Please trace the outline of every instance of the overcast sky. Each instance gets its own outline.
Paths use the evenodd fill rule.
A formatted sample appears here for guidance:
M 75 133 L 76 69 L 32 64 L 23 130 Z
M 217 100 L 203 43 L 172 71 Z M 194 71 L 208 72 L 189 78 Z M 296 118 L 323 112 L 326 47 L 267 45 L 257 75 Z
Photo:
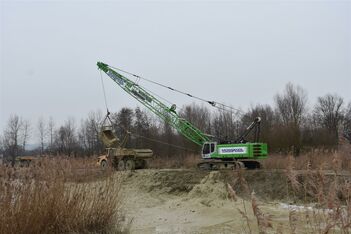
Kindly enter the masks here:
M 256 1 L 210 2 L 192 1 L 143 2 L 127 1 L 123 2 L 43 1 L 1 1 L 1 90 L 0 103 L 1 121 L 0 130 L 4 127 L 10 115 L 15 113 L 35 123 L 40 116 L 47 118 L 52 115 L 59 123 L 71 116 L 78 121 L 92 110 L 104 110 L 103 96 L 96 62 L 101 61 L 207 99 L 220 101 L 238 108 L 244 109 L 256 104 L 272 104 L 274 95 L 282 90 L 288 81 L 301 86 L 308 91 L 309 105 L 313 105 L 317 97 L 329 93 L 336 93 L 350 101 L 351 97 L 351 1 Z M 109 107 L 113 112 L 125 106 L 133 108 L 139 104 L 125 93 L 105 75 L 104 77 Z M 193 100 L 145 83 L 149 89 L 181 106 L 193 102 Z

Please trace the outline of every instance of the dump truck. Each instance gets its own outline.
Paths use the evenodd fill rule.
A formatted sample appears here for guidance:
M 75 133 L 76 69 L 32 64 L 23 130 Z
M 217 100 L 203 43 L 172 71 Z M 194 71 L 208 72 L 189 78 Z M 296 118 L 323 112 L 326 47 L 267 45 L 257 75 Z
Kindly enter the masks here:
M 127 132 L 122 142 L 118 138 L 113 129 L 112 125 L 102 126 L 100 133 L 100 138 L 106 148 L 106 154 L 99 156 L 97 164 L 104 169 L 110 166 L 120 171 L 127 170 L 142 169 L 146 168 L 147 164 L 146 159 L 150 159 L 153 155 L 153 151 L 150 149 L 142 149 L 124 148 L 130 135 L 130 132 Z M 107 116 L 108 118 L 109 112 Z
M 29 156 L 20 156 L 16 157 L 16 159 L 15 164 L 21 167 L 29 167 L 32 162 L 38 159 L 37 157 Z

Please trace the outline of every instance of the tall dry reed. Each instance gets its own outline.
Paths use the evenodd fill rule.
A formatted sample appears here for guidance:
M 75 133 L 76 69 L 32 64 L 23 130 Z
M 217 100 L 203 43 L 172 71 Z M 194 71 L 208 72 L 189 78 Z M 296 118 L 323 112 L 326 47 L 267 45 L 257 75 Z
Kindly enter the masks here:
M 113 232 L 118 229 L 117 225 L 121 217 L 120 202 L 120 180 L 116 175 L 110 174 L 95 181 L 77 183 L 74 178 L 79 178 L 82 172 L 77 171 L 73 164 L 80 164 L 76 161 L 71 163 L 69 159 L 48 159 L 39 161 L 26 168 L 0 167 L 0 233 L 62 233 Z
M 253 214 L 250 216 L 243 200 L 243 209 L 238 209 L 246 226 L 246 232 L 252 233 L 252 224 L 249 218 L 254 217 L 257 221 L 257 227 L 260 233 L 274 232 L 283 234 L 283 230 L 293 233 L 351 233 L 351 171 L 349 167 L 350 159 L 351 155 L 341 154 L 337 152 L 333 152 L 332 154 L 319 158 L 315 153 L 308 156 L 296 157 L 290 156 L 286 156 L 281 160 L 268 162 L 269 166 L 279 165 L 282 170 L 282 178 L 286 180 L 287 198 L 290 202 L 297 202 L 296 206 L 292 205 L 289 209 L 285 224 L 277 220 L 275 225 L 269 214 L 263 212 L 258 204 L 258 200 L 255 195 L 251 195 L 251 202 Z M 245 179 L 246 171 L 238 171 L 233 173 L 234 181 L 232 186 L 228 185 L 228 191 L 231 199 L 235 201 L 239 199 L 236 192 L 233 187 L 242 189 L 247 199 L 248 191 L 252 191 L 249 184 Z

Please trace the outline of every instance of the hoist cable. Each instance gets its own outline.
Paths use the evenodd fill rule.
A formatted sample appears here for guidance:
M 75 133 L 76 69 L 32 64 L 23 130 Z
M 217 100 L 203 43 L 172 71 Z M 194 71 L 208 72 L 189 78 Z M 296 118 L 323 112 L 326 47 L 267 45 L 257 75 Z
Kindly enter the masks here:
M 158 140 L 151 138 L 150 138 L 136 134 L 132 133 L 130 133 L 131 135 L 136 137 L 145 139 L 151 141 L 162 144 L 174 147 L 175 148 L 176 148 L 180 149 L 194 152 L 199 152 L 197 151 L 183 147 L 173 144 Z
M 166 102 L 171 105 L 175 103 L 168 100 L 165 98 L 164 98 L 150 90 L 146 88 L 144 87 L 146 86 L 140 86 L 139 84 L 137 85 L 141 87 L 155 96 L 156 96 L 161 99 L 165 101 Z
M 104 98 L 106 108 L 107 112 L 108 114 L 109 112 L 109 111 L 107 103 L 106 93 L 103 80 L 102 73 L 100 69 L 99 69 L 101 81 L 102 87 Z
M 192 98 L 205 102 L 216 108 L 225 110 L 224 107 L 235 111 L 239 113 L 243 112 L 240 109 L 234 108 L 225 104 L 219 102 L 207 100 L 203 98 L 196 96 L 186 92 L 182 91 L 160 83 L 146 78 L 132 73 L 122 69 L 109 65 L 109 67 L 113 68 L 117 70 L 135 77 L 139 79 L 142 79 L 146 81 L 170 90 L 176 92 L 177 92 Z M 224 108 L 219 108 L 218 105 L 222 106 Z
M 131 135 L 136 137 L 141 138 L 158 143 L 174 147 L 180 149 L 186 150 L 188 151 L 199 152 L 185 147 L 180 146 L 166 142 L 151 138 L 140 135 L 132 132 L 126 129 L 124 126 L 120 125 L 119 127 L 121 127 L 127 134 L 129 133 Z

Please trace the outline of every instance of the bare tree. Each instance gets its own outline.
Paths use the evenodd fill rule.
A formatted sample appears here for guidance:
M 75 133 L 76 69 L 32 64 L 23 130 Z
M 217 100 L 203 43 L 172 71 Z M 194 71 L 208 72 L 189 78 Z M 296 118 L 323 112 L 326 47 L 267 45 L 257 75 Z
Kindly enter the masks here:
M 306 91 L 299 86 L 296 86 L 291 83 L 288 83 L 285 88 L 285 92 L 282 94 L 277 94 L 275 97 L 276 106 L 279 113 L 282 121 L 286 124 L 292 124 L 296 126 L 300 126 L 301 122 L 302 122 L 303 116 L 306 112 L 307 95 Z
M 56 131 L 54 144 L 56 147 L 59 153 L 64 154 L 71 156 L 77 148 L 78 145 L 76 136 L 76 132 L 75 123 L 73 118 L 69 118 L 65 123 L 64 126 L 62 126 Z
M 150 123 L 147 114 L 138 107 L 137 107 L 134 112 L 135 112 L 135 120 L 133 125 L 134 131 L 137 135 L 145 137 L 150 137 Z M 139 137 L 135 139 L 135 147 L 144 147 L 149 146 L 146 141 Z
M 192 105 L 187 105 L 182 107 L 181 111 L 179 113 L 180 116 L 191 123 L 197 128 L 201 130 L 203 132 L 209 134 L 211 134 L 212 129 L 211 128 L 211 114 L 209 110 L 206 106 L 202 105 L 199 105 L 195 103 L 190 104 Z M 180 136 L 180 141 L 185 148 L 194 150 L 198 150 L 198 146 L 184 137 Z
M 335 94 L 334 95 L 330 94 L 318 98 L 317 104 L 315 105 L 314 112 L 314 116 L 316 120 L 320 125 L 322 127 L 326 128 L 331 135 L 332 133 L 332 137 L 335 141 L 334 142 L 336 145 L 338 141 L 339 132 L 338 134 L 338 129 L 343 119 L 343 98 Z
M 195 126 L 201 130 L 205 132 L 210 133 L 210 129 L 211 115 L 209 109 L 202 105 L 197 105 L 194 103 L 190 104 L 192 105 L 188 105 L 184 106 L 180 112 L 180 116 L 190 122 Z
M 2 154 L 4 151 L 4 139 L 2 135 L 0 135 L 0 153 Z
M 78 135 L 81 146 L 85 149 L 87 153 L 91 155 L 100 153 L 101 152 L 103 148 L 102 144 L 99 139 L 99 134 L 101 126 L 102 118 L 102 113 L 98 111 L 99 112 L 90 112 L 87 119 L 83 121 L 82 121 L 80 129 Z
M 26 144 L 30 135 L 30 122 L 28 120 L 24 120 L 23 122 L 23 126 L 22 141 L 22 147 L 25 152 L 26 149 Z
M 236 113 L 225 110 L 221 110 L 217 112 L 216 113 L 213 117 L 211 125 L 211 134 L 214 134 L 218 139 L 225 140 L 231 140 L 235 139 L 236 136 L 239 135 L 239 120 L 234 117 L 238 114 Z
M 43 155 L 44 151 L 45 143 L 46 131 L 44 119 L 41 116 L 38 121 L 37 126 L 38 134 L 40 142 L 40 155 Z
M 132 109 L 123 107 L 118 113 L 112 115 L 112 119 L 115 130 L 116 128 L 117 136 L 121 139 L 123 139 L 126 133 L 126 131 L 132 132 L 134 115 L 134 111 Z M 127 147 L 131 147 L 133 145 L 131 141 L 132 140 L 129 140 L 126 145 Z
M 23 124 L 22 119 L 17 115 L 11 115 L 8 121 L 7 126 L 4 132 L 4 147 L 5 153 L 7 153 L 11 158 L 11 162 L 13 167 L 14 166 L 16 157 L 17 157 L 20 149 L 19 143 L 20 139 L 20 136 Z
M 55 123 L 52 117 L 50 117 L 48 121 L 47 132 L 48 135 L 50 139 L 49 140 L 49 150 L 52 151 L 53 147 L 54 133 L 55 127 Z
M 291 83 L 288 83 L 285 88 L 284 94 L 279 94 L 275 95 L 276 111 L 281 122 L 286 126 L 283 126 L 288 132 L 290 136 L 286 136 L 291 139 L 290 143 L 293 147 L 294 155 L 299 155 L 300 150 L 301 146 L 301 129 L 300 129 L 303 118 L 306 112 L 307 95 L 306 91 L 299 86 L 296 86 Z
M 344 137 L 346 137 L 349 141 L 351 144 L 351 103 L 350 101 L 345 112 L 344 121 Z

